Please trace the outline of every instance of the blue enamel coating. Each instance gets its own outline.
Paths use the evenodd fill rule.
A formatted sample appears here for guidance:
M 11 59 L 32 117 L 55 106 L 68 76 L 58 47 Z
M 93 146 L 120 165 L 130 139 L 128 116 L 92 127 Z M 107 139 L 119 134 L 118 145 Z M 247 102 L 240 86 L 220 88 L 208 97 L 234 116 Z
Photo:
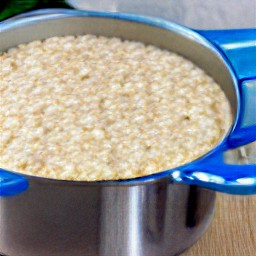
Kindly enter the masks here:
M 241 97 L 241 106 L 239 119 L 235 128 L 220 148 L 220 151 L 215 151 L 212 155 L 187 166 L 183 169 L 182 177 L 178 180 L 189 184 L 193 184 L 219 191 L 235 194 L 256 194 L 256 164 L 246 165 L 233 165 L 225 164 L 220 157 L 225 150 L 236 148 L 247 144 L 256 141 L 256 53 L 256 29 L 236 29 L 234 30 L 212 30 L 196 31 L 213 43 L 225 57 L 234 71 L 237 78 Z
M 211 30 L 197 31 L 202 35 L 210 40 L 214 45 L 222 50 L 225 54 L 231 63 L 239 79 L 256 78 L 256 29 L 232 29 L 228 30 Z
M 241 146 L 251 142 L 255 141 L 256 128 L 256 124 L 253 111 L 256 96 L 255 81 L 252 79 L 256 78 L 256 69 L 254 60 L 255 52 L 255 29 L 214 31 L 195 31 L 162 19 L 129 14 L 104 12 L 54 9 L 30 12 L 26 14 L 20 15 L 4 22 L 0 22 L 0 32 L 6 29 L 21 26 L 27 22 L 37 22 L 45 15 L 51 18 L 70 17 L 76 16 L 85 17 L 99 17 L 132 21 L 175 31 L 188 37 L 201 44 L 205 45 L 213 51 L 216 55 L 221 56 L 229 68 L 231 77 L 240 88 L 235 88 L 238 95 L 238 113 L 232 129 L 225 139 L 215 148 L 207 154 L 199 159 L 183 166 L 174 169 L 151 175 L 134 179 L 114 181 L 84 182 L 76 182 L 77 184 L 106 185 L 131 185 L 149 182 L 168 176 L 175 182 L 196 185 L 218 191 L 235 194 L 256 194 L 256 165 L 228 165 L 223 162 L 222 157 L 225 150 Z M 22 176 L 0 169 L 1 191 L 1 195 L 13 195 L 23 191 L 28 187 L 26 180 Z
M 178 178 L 175 178 L 176 182 L 184 183 L 194 185 L 198 185 L 202 187 L 222 192 L 233 194 L 242 194 L 247 195 L 256 193 L 256 168 L 255 164 L 241 165 L 225 164 L 223 157 L 223 152 L 220 151 L 206 159 L 203 159 L 183 167 L 182 170 L 178 171 L 180 173 L 174 172 L 173 175 Z
M 21 176 L 5 170 L 1 169 L 0 170 L 0 196 L 11 196 L 16 195 L 22 192 L 27 190 L 29 185 L 27 179 Z
M 229 30 L 210 30 L 196 31 L 212 42 L 224 56 L 231 66 L 237 78 L 241 97 L 241 108 L 238 123 L 229 141 L 228 148 L 235 148 L 247 144 L 256 140 L 256 29 L 233 29 Z
M 229 144 L 227 144 L 230 149 L 239 147 L 252 142 L 256 141 L 256 125 L 252 125 L 250 126 L 241 128 L 237 128 L 229 139 L 227 143 Z M 255 113 L 256 115 L 256 112 Z

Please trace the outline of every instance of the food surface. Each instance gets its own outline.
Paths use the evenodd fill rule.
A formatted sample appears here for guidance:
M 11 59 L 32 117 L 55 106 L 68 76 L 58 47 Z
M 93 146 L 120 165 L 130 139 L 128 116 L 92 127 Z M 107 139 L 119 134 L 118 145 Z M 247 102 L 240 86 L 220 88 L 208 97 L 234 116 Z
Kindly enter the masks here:
M 117 38 L 96 37 L 90 34 L 76 37 L 72 36 L 50 38 L 43 41 L 36 41 L 10 49 L 0 57 L 0 168 L 37 176 L 65 180 L 87 181 L 124 179 L 137 177 L 159 172 L 187 163 L 203 155 L 214 147 L 228 130 L 231 124 L 230 106 L 218 84 L 193 63 L 174 53 L 137 42 L 121 40 Z

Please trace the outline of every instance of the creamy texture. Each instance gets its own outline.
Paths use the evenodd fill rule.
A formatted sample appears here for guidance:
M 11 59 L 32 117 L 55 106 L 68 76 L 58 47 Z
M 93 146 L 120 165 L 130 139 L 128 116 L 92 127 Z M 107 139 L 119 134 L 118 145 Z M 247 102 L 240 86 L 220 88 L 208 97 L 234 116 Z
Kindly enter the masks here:
M 137 42 L 125 41 L 115 38 L 98 37 L 91 35 L 75 37 L 71 36 L 50 38 L 43 41 L 36 41 L 11 49 L 0 57 L 0 167 L 22 173 L 56 179 L 92 181 L 96 180 L 123 179 L 147 175 L 175 167 L 195 159 L 212 149 L 219 141 L 230 127 L 231 121 L 230 107 L 224 94 L 218 85 L 199 68 L 189 61 L 174 53 Z

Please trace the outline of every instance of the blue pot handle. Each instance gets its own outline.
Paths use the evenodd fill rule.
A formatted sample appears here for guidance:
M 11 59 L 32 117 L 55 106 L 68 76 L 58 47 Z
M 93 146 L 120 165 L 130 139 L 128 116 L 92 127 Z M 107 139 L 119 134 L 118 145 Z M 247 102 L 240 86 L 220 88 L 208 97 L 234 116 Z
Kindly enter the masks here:
M 0 196 L 11 196 L 16 195 L 22 192 L 27 190 L 29 185 L 27 179 L 20 175 L 10 172 L 4 170 L 0 168 Z
M 255 60 L 256 56 L 256 31 L 255 27 L 250 29 L 241 29 L 219 30 L 198 30 L 196 31 L 210 41 L 226 56 L 228 60 L 231 64 L 237 76 L 240 80 L 249 79 L 256 79 L 256 64 Z
M 193 163 L 188 165 L 173 173 L 174 180 L 181 183 L 192 184 L 218 191 L 234 194 L 256 194 L 256 164 L 240 165 L 233 165 L 224 163 L 223 158 L 223 152 L 227 150 L 239 147 L 247 144 L 256 141 L 256 29 L 237 29 L 235 30 L 214 30 L 196 31 L 217 47 L 219 51 L 230 65 L 235 73 L 239 83 L 239 88 L 241 95 L 241 113 L 236 126 L 224 143 L 217 148 L 213 153 Z

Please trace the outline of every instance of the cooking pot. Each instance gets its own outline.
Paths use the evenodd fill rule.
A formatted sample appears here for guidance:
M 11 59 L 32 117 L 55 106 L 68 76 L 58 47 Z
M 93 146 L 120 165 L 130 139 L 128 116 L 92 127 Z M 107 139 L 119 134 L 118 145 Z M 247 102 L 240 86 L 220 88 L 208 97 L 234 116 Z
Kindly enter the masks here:
M 0 254 L 11 256 L 97 256 L 169 256 L 178 254 L 190 246 L 203 234 L 210 222 L 214 211 L 215 191 L 236 194 L 256 194 L 256 172 L 255 165 L 230 165 L 225 163 L 222 152 L 256 141 L 255 107 L 256 87 L 255 45 L 256 29 L 213 31 L 196 31 L 162 19 L 129 14 L 57 9 L 46 9 L 27 13 L 0 23 L 0 50 L 4 51 L 19 44 L 55 36 L 89 34 L 119 37 L 130 40 L 135 40 L 150 44 L 176 52 L 189 59 L 203 69 L 219 83 L 229 100 L 233 114 L 233 125 L 219 144 L 212 150 L 198 159 L 182 166 L 155 174 L 134 179 L 113 181 L 84 182 L 56 180 L 15 173 L 10 170 L 0 169 Z

